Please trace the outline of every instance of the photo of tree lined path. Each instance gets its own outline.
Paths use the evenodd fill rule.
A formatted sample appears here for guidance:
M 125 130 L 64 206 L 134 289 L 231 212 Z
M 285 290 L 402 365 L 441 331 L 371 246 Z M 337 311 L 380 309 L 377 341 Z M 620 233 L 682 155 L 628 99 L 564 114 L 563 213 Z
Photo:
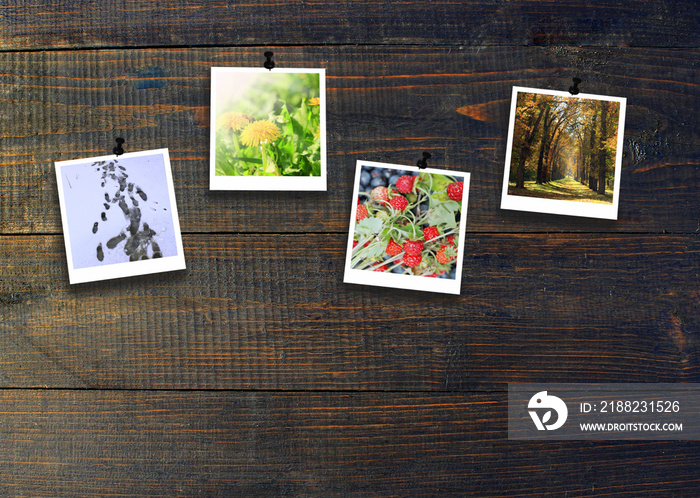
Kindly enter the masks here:
M 508 194 L 512 195 L 608 204 L 612 204 L 620 104 L 616 101 L 588 99 L 528 92 L 518 92 L 514 122 Z

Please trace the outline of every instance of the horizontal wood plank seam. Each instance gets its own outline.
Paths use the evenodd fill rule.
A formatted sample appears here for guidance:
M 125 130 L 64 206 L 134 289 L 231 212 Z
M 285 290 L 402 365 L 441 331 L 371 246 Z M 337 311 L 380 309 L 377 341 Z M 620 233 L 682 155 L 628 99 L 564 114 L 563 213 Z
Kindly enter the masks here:
M 5 48 L 0 49 L 0 53 L 45 53 L 60 52 L 126 50 L 132 51 L 147 50 L 182 49 L 233 49 L 266 48 L 274 50 L 275 47 L 285 48 L 308 48 L 317 47 L 321 50 L 328 48 L 391 48 L 456 48 L 461 49 L 482 47 L 487 48 L 535 48 L 550 49 L 554 48 L 599 49 L 614 49 L 619 47 L 602 44 L 598 45 L 560 44 L 512 43 L 508 44 L 481 43 L 477 45 L 472 45 L 458 42 L 437 44 L 412 42 L 408 43 L 342 43 L 336 42 L 303 44 L 295 43 L 278 43 L 271 45 L 257 44 L 225 44 L 139 45 L 128 46 L 116 45 L 103 46 L 93 45 L 85 45 L 78 47 L 54 47 L 9 49 Z M 653 45 L 627 45 L 623 48 L 686 50 L 696 50 L 700 47 L 677 45 L 668 45 L 657 44 Z M 261 68 L 264 61 L 261 51 Z
M 670 231 L 666 230 L 658 231 L 609 231 L 605 232 L 595 231 L 530 231 L 526 232 L 501 230 L 497 231 L 469 231 L 469 227 L 465 230 L 467 236 L 514 235 L 573 235 L 571 236 L 600 235 L 641 236 L 648 235 L 661 236 L 666 235 L 671 236 L 696 235 L 700 236 L 700 224 L 698 229 L 694 231 Z M 252 231 L 248 232 L 235 231 L 227 232 L 218 231 L 208 232 L 182 231 L 182 236 L 233 236 L 237 235 L 244 236 L 271 236 L 328 235 L 348 235 L 348 230 L 343 231 L 317 231 L 279 232 L 256 232 Z M 32 237 L 63 236 L 63 232 L 42 232 L 24 233 L 0 232 L 0 237 Z
M 272 393 L 312 395 L 316 393 L 323 394 L 374 394 L 378 393 L 403 395 L 408 394 L 424 395 L 433 393 L 438 394 L 503 394 L 508 392 L 507 387 L 502 390 L 492 389 L 457 389 L 453 390 L 439 389 L 422 390 L 418 389 L 338 389 L 326 388 L 298 389 L 276 388 L 122 388 L 68 387 L 51 386 L 41 387 L 30 387 L 4 386 L 0 385 L 0 391 L 47 392 L 51 391 L 62 392 L 124 392 L 147 393 L 188 393 L 192 392 L 211 393 Z

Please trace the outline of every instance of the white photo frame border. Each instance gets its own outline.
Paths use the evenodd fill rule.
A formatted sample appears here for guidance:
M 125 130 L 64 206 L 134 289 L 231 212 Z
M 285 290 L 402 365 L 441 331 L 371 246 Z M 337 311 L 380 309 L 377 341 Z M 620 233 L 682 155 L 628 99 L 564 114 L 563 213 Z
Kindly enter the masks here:
M 421 169 L 415 166 L 402 165 L 361 160 L 357 160 L 353 190 L 352 205 L 346 252 L 344 278 L 343 282 L 347 283 L 410 290 L 414 290 L 457 295 L 461 294 L 461 283 L 466 241 L 465 238 L 469 195 L 470 173 L 457 171 L 428 168 Z M 353 269 L 351 265 L 354 233 L 356 224 L 357 200 L 359 195 L 360 177 L 363 166 L 419 172 L 459 177 L 463 179 L 463 189 L 462 208 L 460 212 L 459 244 L 455 270 L 455 280 L 412 275 L 405 275 L 374 271 Z
M 619 209 L 619 196 L 625 120 L 626 114 L 626 98 L 582 93 L 575 95 L 562 91 L 515 86 L 512 89 L 511 104 L 502 191 L 501 209 L 594 218 L 617 220 Z M 611 101 L 619 102 L 620 106 L 615 164 L 615 173 L 613 187 L 613 201 L 611 205 L 605 205 L 580 201 L 551 199 L 512 195 L 508 194 L 510 170 L 512 154 L 517 97 L 519 92 L 551 95 L 572 98 Z
M 242 67 L 218 67 L 211 67 L 210 139 L 210 190 L 221 191 L 237 191 L 241 190 L 260 191 L 272 190 L 277 191 L 327 191 L 327 145 L 326 122 L 326 68 L 275 68 L 271 71 L 264 68 Z M 240 73 L 314 73 L 319 74 L 320 131 L 321 145 L 320 151 L 321 165 L 321 176 L 219 176 L 215 175 L 216 149 L 216 121 L 217 117 L 216 102 L 216 79 L 222 75 Z
M 186 269 L 182 240 L 168 149 L 164 148 L 122 154 L 83 158 L 54 162 L 57 179 L 60 208 L 70 285 L 128 277 L 173 271 Z M 111 161 L 121 158 L 134 158 L 155 155 L 161 155 L 163 160 L 172 220 L 177 253 L 173 256 L 140 261 L 136 261 L 82 268 L 75 268 L 73 258 L 67 210 L 62 171 L 64 167 L 79 165 L 103 161 Z

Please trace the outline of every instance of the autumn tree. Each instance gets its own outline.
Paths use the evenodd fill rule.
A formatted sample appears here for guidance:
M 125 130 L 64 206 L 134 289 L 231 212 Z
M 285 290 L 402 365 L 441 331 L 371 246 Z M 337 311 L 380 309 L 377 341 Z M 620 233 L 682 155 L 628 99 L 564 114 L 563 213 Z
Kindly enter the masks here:
M 607 157 L 605 144 L 607 139 L 607 102 L 603 101 L 599 101 L 601 110 L 600 111 L 600 133 L 599 138 L 600 142 L 598 154 L 598 183 L 597 194 L 604 194 L 605 192 L 606 181 Z
M 538 102 L 539 95 L 535 94 L 519 93 L 516 105 L 516 111 L 514 131 L 514 140 L 512 154 L 511 165 L 515 163 L 516 179 L 516 188 L 524 188 L 524 183 L 525 163 L 530 157 L 532 150 L 532 146 L 538 131 L 538 127 L 544 113 Z

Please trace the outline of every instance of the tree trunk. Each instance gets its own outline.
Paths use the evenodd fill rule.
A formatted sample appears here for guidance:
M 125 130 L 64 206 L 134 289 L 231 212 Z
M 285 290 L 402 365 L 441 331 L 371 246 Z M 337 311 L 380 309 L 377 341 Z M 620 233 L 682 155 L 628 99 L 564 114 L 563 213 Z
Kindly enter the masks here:
M 591 126 L 591 130 L 589 148 L 587 162 L 589 165 L 588 172 L 589 170 L 589 188 L 592 190 L 596 190 L 596 186 L 594 183 L 595 162 L 594 159 L 598 156 L 595 154 L 596 146 L 596 139 L 595 141 L 596 134 L 597 118 L 597 114 L 593 113 L 593 120 Z
M 592 173 L 589 176 L 589 186 L 588 184 L 589 189 L 594 190 L 594 191 L 597 190 L 597 179 L 594 177 Z
M 520 155 L 517 169 L 516 188 L 524 188 L 524 166 L 525 162 L 529 156 L 532 144 L 536 135 L 537 129 L 544 114 L 541 109 L 535 122 L 530 131 L 525 138 L 520 150 Z
M 602 195 L 605 193 L 606 179 L 606 155 L 607 157 L 605 143 L 607 131 L 606 129 L 607 111 L 607 102 L 603 101 L 600 101 L 602 105 L 600 121 L 601 119 L 601 129 L 599 141 L 600 145 L 599 150 L 598 179 L 599 179 L 598 184 L 597 193 Z
M 537 171 L 536 184 L 543 184 L 543 163 L 545 147 L 545 143 L 547 142 L 547 134 L 550 123 L 548 119 L 551 107 L 547 106 L 544 117 L 544 125 L 542 133 L 541 143 L 538 162 Z

